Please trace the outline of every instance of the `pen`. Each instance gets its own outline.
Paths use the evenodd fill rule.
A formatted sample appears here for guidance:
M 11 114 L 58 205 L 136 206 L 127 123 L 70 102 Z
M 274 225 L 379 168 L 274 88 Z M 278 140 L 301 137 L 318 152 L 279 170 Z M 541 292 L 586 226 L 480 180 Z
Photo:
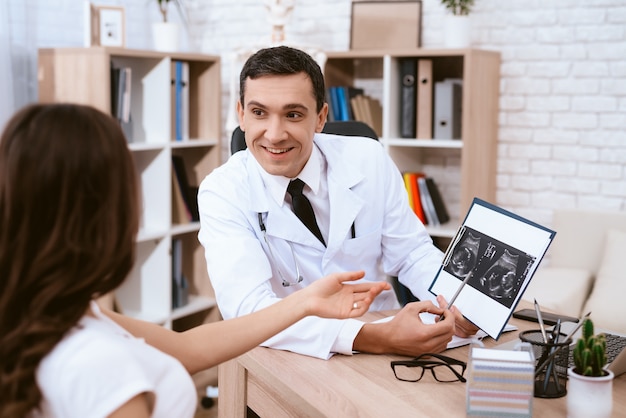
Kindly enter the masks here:
M 548 361 L 549 361 L 561 350 L 566 346 L 561 346 L 548 356 L 544 362 L 536 368 L 535 377 L 539 374 L 540 370 L 544 368 Z M 580 319 L 577 326 L 566 336 L 565 341 L 567 341 L 579 330 L 583 323 L 585 319 L 589 317 L 592 311 L 590 311 Z
M 536 302 L 536 298 L 534 301 L 534 306 L 536 311 L 537 317 L 539 323 L 542 336 L 545 344 L 549 343 L 548 342 L 548 338 L 545 329 L 544 323 L 542 317 L 541 311 L 537 301 Z
M 468 282 L 473 275 L 473 271 L 471 271 L 459 286 L 456 292 L 448 303 L 447 309 L 450 309 L 463 288 Z M 440 317 L 440 321 L 444 319 L 444 316 L 443 313 Z
M 543 390 L 545 395 L 547 390 L 550 378 L 553 377 L 554 381 L 557 391 L 560 391 L 560 384 L 558 379 L 558 375 L 554 366 L 555 358 L 552 358 L 547 367 L 544 379 Z M 555 352 L 556 348 L 555 344 L 557 344 L 559 339 L 561 323 L 561 319 L 558 317 L 556 324 L 553 328 L 551 334 L 550 343 L 553 345 L 550 349 L 550 354 L 553 354 Z

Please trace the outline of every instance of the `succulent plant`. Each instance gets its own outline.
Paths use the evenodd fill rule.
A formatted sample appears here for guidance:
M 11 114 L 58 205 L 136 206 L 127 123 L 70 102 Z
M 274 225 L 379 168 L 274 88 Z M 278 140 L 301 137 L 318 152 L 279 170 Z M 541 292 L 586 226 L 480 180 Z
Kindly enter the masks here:
M 582 335 L 576 343 L 573 354 L 575 366 L 574 371 L 580 375 L 597 377 L 604 376 L 607 372 L 603 369 L 607 362 L 606 349 L 606 342 L 604 334 L 594 335 L 594 325 L 590 318 L 586 318 L 583 323 L 582 328 Z

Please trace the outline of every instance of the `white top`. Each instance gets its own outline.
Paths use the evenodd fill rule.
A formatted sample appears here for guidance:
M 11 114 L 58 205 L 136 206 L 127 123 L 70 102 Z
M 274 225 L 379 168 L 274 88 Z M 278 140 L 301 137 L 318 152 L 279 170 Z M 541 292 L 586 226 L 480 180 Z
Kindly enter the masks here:
M 138 394 L 147 393 L 154 402 L 152 418 L 193 417 L 197 402 L 197 395 L 192 379 L 179 361 L 134 337 L 101 312 L 96 303 L 92 301 L 91 308 L 95 316 L 84 316 L 76 327 L 72 329 L 42 361 L 37 371 L 37 381 L 43 396 L 41 412 L 35 411 L 32 417 L 63 418 L 106 417 Z
M 288 179 L 281 182 L 264 172 L 249 150 L 238 152 L 204 179 L 199 190 L 200 223 L 199 239 L 204 247 L 208 271 L 222 315 L 226 318 L 237 317 L 263 308 L 326 275 L 337 271 L 364 270 L 368 281 L 386 280 L 387 276 L 396 276 L 421 300 L 436 298 L 427 290 L 441 265 L 443 254 L 432 244 L 432 240 L 408 204 L 408 197 L 401 174 L 380 143 L 372 139 L 323 134 L 316 134 L 314 140 L 318 162 L 309 162 L 301 174 L 310 189 L 305 189 L 316 213 L 318 223 L 327 243 L 326 247 L 309 231 L 283 201 Z M 353 341 L 364 323 L 355 319 L 341 320 L 307 317 L 267 341 L 263 345 L 326 359 L 334 353 L 352 354 Z M 395 294 L 390 290 L 382 293 L 371 306 L 371 310 L 393 309 L 399 306 Z M 295 282 L 297 269 L 304 278 L 300 286 L 282 287 L 281 274 L 288 282 Z M 266 229 L 268 245 L 259 224 L 259 213 Z M 309 170 L 319 170 L 318 182 Z M 319 200 L 327 195 L 328 209 Z M 351 227 L 354 222 L 356 235 L 352 238 Z M 330 219 L 322 219 L 328 210 Z

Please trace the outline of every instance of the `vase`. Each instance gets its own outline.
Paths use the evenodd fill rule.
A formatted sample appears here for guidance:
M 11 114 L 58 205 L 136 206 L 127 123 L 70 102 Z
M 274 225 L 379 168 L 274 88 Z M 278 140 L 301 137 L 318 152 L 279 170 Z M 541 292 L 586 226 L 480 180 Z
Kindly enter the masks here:
M 469 16 L 465 15 L 446 15 L 444 23 L 444 46 L 451 48 L 467 48 L 470 44 L 470 33 L 471 25 Z
M 568 418 L 610 418 L 613 404 L 612 399 L 614 372 L 607 370 L 608 375 L 597 377 L 584 376 L 574 372 L 573 368 L 569 368 L 568 373 L 567 406 Z
M 174 52 L 179 50 L 179 25 L 171 22 L 156 22 L 152 24 L 152 30 L 153 46 L 156 51 Z

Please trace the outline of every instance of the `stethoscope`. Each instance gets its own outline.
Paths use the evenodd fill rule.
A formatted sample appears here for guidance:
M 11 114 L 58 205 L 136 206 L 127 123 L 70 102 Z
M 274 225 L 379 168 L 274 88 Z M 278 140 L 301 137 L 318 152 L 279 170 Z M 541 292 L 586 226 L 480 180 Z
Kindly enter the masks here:
M 259 212 L 258 215 L 259 226 L 263 234 L 264 239 L 269 251 L 270 256 L 272 264 L 275 264 L 282 281 L 282 286 L 285 287 L 295 286 L 299 284 L 303 281 L 298 262 L 293 248 L 293 244 L 289 241 L 287 242 L 291 250 L 292 255 L 296 271 L 296 282 L 291 282 L 286 280 L 280 269 L 279 269 L 271 247 L 267 238 L 266 228 L 263 221 L 262 217 L 262 213 Z
M 295 286 L 299 284 L 304 280 L 300 272 L 299 264 L 295 255 L 293 244 L 289 241 L 287 241 L 291 251 L 296 271 L 296 282 L 291 282 L 286 280 L 280 269 L 279 269 L 271 247 L 267 238 L 266 228 L 263 220 L 262 213 L 258 211 L 258 221 L 261 232 L 262 231 L 264 240 L 268 248 L 271 261 L 276 267 L 281 278 L 283 287 Z M 351 234 L 353 240 L 356 237 L 355 224 L 353 221 L 351 228 Z

